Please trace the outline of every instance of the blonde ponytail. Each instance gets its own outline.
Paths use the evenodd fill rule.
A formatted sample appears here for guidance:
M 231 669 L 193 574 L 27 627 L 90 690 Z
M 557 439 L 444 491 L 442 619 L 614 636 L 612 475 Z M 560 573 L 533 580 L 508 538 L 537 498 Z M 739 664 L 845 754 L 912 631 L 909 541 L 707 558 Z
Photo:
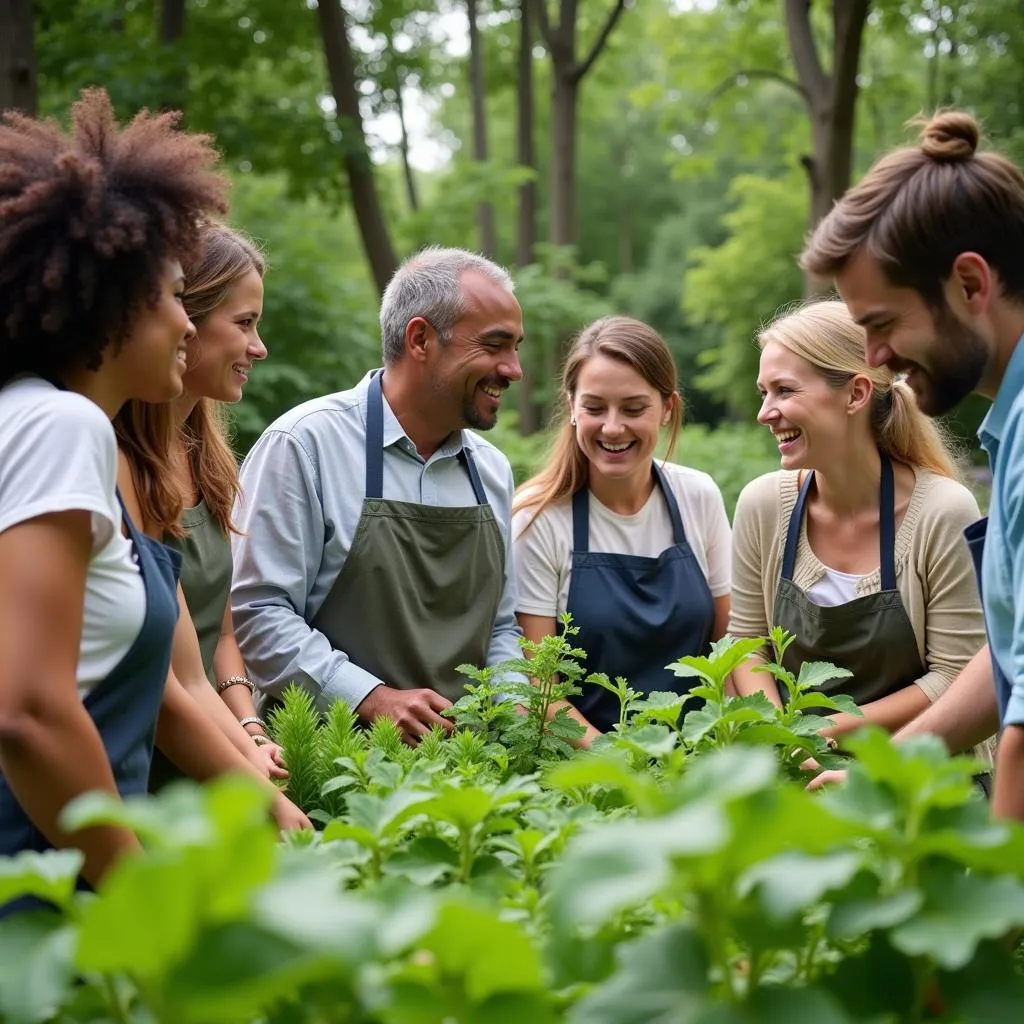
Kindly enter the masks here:
M 872 426 L 880 449 L 892 458 L 952 479 L 959 479 L 961 475 L 952 452 L 948 436 L 939 423 L 923 414 L 918 407 L 912 390 L 905 381 L 895 380 L 886 393 L 875 392 L 884 411 L 882 416 L 872 416 Z

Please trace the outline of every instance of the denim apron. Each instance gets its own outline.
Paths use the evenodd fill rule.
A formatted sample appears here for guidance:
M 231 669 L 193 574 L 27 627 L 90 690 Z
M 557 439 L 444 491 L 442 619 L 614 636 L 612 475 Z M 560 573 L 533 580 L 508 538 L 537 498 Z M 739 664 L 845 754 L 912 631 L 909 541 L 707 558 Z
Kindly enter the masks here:
M 704 654 L 710 642 L 716 610 L 708 582 L 686 538 L 680 509 L 660 467 L 653 465 L 654 478 L 668 507 L 673 529 L 673 544 L 657 557 L 589 552 L 589 487 L 583 486 L 572 497 L 573 547 L 567 609 L 579 631 L 573 641 L 586 652 L 585 673 L 602 672 L 610 678 L 625 677 L 633 689 L 644 694 L 659 691 L 686 693 L 690 686 L 665 667 L 682 656 Z M 619 698 L 598 685 L 582 682 L 581 693 L 570 700 L 595 728 L 607 733 L 619 719 Z
M 452 508 L 383 498 L 383 398 L 379 371 L 371 377 L 367 397 L 366 430 L 366 489 L 361 514 L 349 554 L 335 582 L 311 624 L 355 664 L 397 689 L 431 688 L 453 701 L 463 695 L 466 679 L 455 670 L 462 664 L 484 667 L 505 582 L 505 540 L 491 508 L 470 451 L 463 447 L 458 456 L 467 472 L 476 504 Z
M 180 554 L 136 530 L 118 494 L 123 516 L 144 586 L 145 610 L 141 629 L 126 654 L 111 672 L 91 689 L 82 701 L 102 739 L 121 798 L 146 794 L 157 720 L 165 688 L 178 609 L 176 592 L 181 563 Z M 28 817 L 0 773 L 0 855 L 10 856 L 23 851 L 44 851 L 53 847 Z M 0 907 L 0 917 L 48 904 L 33 898 L 22 898 Z
M 819 688 L 825 695 L 847 694 L 859 705 L 880 699 L 913 683 L 925 673 L 918 650 L 916 635 L 897 588 L 895 564 L 895 485 L 891 461 L 882 453 L 879 513 L 881 591 L 864 595 L 838 606 L 817 606 L 793 581 L 796 555 L 807 499 L 815 475 L 807 473 L 789 522 L 779 583 L 773 611 L 773 623 L 797 636 L 783 657 L 783 666 L 796 675 L 805 661 L 827 661 L 853 672 L 852 677 L 830 680 Z M 821 714 L 829 714 L 828 709 L 808 709 Z

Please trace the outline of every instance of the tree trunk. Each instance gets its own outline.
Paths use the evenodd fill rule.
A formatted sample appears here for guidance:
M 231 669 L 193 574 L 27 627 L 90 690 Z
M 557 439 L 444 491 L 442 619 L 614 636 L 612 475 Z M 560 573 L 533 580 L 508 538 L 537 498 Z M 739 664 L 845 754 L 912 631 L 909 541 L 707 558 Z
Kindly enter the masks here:
M 186 11 L 185 0 L 161 0 L 159 31 L 159 40 L 161 47 L 168 51 L 169 65 L 161 90 L 159 105 L 161 109 L 184 111 L 188 92 L 188 63 L 182 45 L 185 27 Z
M 419 203 L 414 174 L 409 159 L 410 146 L 405 116 L 403 92 L 404 84 L 401 75 L 396 74 L 396 108 L 399 119 L 400 129 L 400 149 L 404 178 L 409 206 L 412 212 L 417 212 L 419 208 Z
M 551 23 L 547 6 L 548 0 L 536 0 L 536 10 L 539 29 L 552 61 L 552 102 L 551 125 L 552 150 L 549 207 L 549 238 L 554 246 L 574 245 L 576 235 L 575 214 L 575 172 L 577 105 L 580 84 L 602 51 L 625 6 L 625 0 L 616 0 L 599 34 L 587 55 L 579 62 L 576 57 L 577 15 L 577 0 L 559 0 L 559 19 L 557 24 Z
M 831 73 L 824 70 L 813 34 L 810 14 L 811 0 L 786 0 L 786 14 L 790 47 L 799 82 L 805 94 L 811 120 L 812 154 L 802 161 L 808 176 L 811 193 L 810 228 L 814 227 L 828 212 L 849 186 L 852 172 L 856 102 L 859 92 L 857 77 L 864 29 L 872 0 L 832 0 L 833 27 Z M 826 290 L 827 283 L 807 276 L 805 280 L 805 293 L 809 298 Z
M 469 38 L 469 68 L 473 129 L 473 156 L 478 163 L 486 165 L 488 157 L 485 80 L 483 58 L 477 20 L 477 0 L 467 0 L 467 7 Z M 484 255 L 493 258 L 497 248 L 493 205 L 487 201 L 477 203 L 478 243 Z
M 0 0 L 0 110 L 15 110 L 31 116 L 36 115 L 38 102 L 37 67 L 35 55 L 32 0 Z
M 536 162 L 534 148 L 534 113 L 533 66 L 530 0 L 520 0 L 520 33 L 517 84 L 517 165 L 532 172 L 533 176 L 519 186 L 516 249 L 516 266 L 523 267 L 533 263 L 536 237 Z M 532 367 L 537 364 L 534 352 L 523 352 L 524 376 L 518 387 L 518 405 L 520 432 L 525 436 L 533 435 L 540 427 L 541 411 L 533 397 L 533 378 Z
M 343 134 L 343 161 L 347 176 L 353 208 L 364 249 L 376 287 L 381 294 L 397 267 L 397 258 L 392 244 L 383 209 L 377 189 L 360 110 L 355 61 L 347 34 L 345 11 L 339 0 L 321 0 L 317 7 L 318 16 L 332 93 L 336 104 L 336 116 Z

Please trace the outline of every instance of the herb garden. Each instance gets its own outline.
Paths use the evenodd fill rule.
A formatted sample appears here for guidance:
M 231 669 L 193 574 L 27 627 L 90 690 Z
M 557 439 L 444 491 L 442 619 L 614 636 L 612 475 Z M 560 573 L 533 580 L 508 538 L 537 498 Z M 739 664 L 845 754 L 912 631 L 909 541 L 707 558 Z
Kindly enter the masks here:
M 938 741 L 925 739 L 897 747 L 879 730 L 865 730 L 847 741 L 854 758 L 846 785 L 813 794 L 804 791 L 806 757 L 828 766 L 840 761 L 819 735 L 819 709 L 852 710 L 848 700 L 824 697 L 816 687 L 843 672 L 827 664 L 806 664 L 797 679 L 780 666 L 787 636 L 772 634 L 775 663 L 767 666 L 790 696 L 784 711 L 762 697 L 728 698 L 725 678 L 760 642 L 724 639 L 704 658 L 687 658 L 672 666 L 704 703 L 684 715 L 684 698 L 662 692 L 641 699 L 623 680 L 589 677 L 620 695 L 621 727 L 585 752 L 575 751 L 576 722 L 548 709 L 581 682 L 572 628 L 525 648 L 531 659 L 488 670 L 467 669 L 467 692 L 452 711 L 456 728 L 407 748 L 389 719 L 363 730 L 343 703 L 321 718 L 301 691 L 290 690 L 272 723 L 291 766 L 290 792 L 323 829 L 278 840 L 261 789 L 241 779 L 173 787 L 159 797 L 123 805 L 91 794 L 65 812 L 71 825 L 112 821 L 131 825 L 145 841 L 148 855 L 123 862 L 98 895 L 74 893 L 80 855 L 69 850 L 0 861 L 0 901 L 31 893 L 61 908 L 0 922 L 0 1014 L 5 1022 L 193 1024 L 547 1024 L 689 1024 L 895 1022 L 1009 1022 L 1020 1018 L 1024 989 L 1015 961 L 1016 930 L 1024 925 L 1024 832 L 994 822 L 972 779 L 977 763 L 947 757 Z M 539 685 L 509 682 L 509 674 L 529 670 Z

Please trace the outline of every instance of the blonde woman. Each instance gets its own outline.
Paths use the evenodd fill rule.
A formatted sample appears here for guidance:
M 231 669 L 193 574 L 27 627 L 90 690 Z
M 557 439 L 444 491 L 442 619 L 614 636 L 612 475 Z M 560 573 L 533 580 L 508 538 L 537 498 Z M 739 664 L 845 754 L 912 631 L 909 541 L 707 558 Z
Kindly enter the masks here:
M 796 673 L 805 661 L 825 660 L 850 670 L 853 676 L 824 684 L 823 691 L 851 695 L 865 717 L 836 714 L 826 734 L 837 736 L 868 721 L 894 732 L 942 694 L 985 642 L 980 600 L 962 530 L 980 514 L 974 497 L 957 479 L 956 467 L 933 422 L 918 410 L 911 389 L 884 367 L 872 368 L 864 360 L 864 334 L 840 301 L 820 301 L 780 317 L 761 333 L 758 387 L 763 399 L 757 420 L 771 431 L 778 444 L 783 469 L 752 481 L 741 494 L 733 523 L 733 598 L 729 632 L 738 637 L 757 637 L 779 625 L 798 637 L 786 653 L 784 666 Z M 781 701 L 774 680 L 748 663 L 735 671 L 733 681 L 741 695 L 763 690 L 775 704 Z
M 681 691 L 683 681 L 665 668 L 680 656 L 704 654 L 710 641 L 722 637 L 729 614 L 730 530 L 721 492 L 708 474 L 654 458 L 659 442 L 667 434 L 669 457 L 675 448 L 682 418 L 676 369 L 666 343 L 650 325 L 615 315 L 597 321 L 581 332 L 566 361 L 561 382 L 567 416 L 547 465 L 521 488 L 515 500 L 513 526 L 519 621 L 526 637 L 535 641 L 556 631 L 559 616 L 568 610 L 580 632 L 575 640 L 587 652 L 586 671 L 625 677 L 638 692 Z M 584 744 L 610 729 L 619 717 L 619 699 L 597 685 L 584 683 L 569 712 L 586 728 Z

